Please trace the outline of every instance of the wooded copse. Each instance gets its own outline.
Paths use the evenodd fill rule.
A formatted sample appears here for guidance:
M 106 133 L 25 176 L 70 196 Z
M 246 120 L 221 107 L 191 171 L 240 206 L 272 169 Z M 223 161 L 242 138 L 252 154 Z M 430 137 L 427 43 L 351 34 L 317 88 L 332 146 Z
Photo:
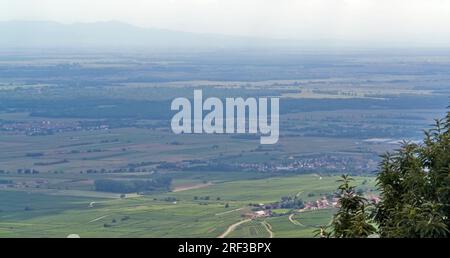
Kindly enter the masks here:
M 103 179 L 95 180 L 94 184 L 96 191 L 108 192 L 119 193 L 140 193 L 160 191 L 165 190 L 169 190 L 171 183 L 172 179 L 170 177 L 160 176 L 151 179 L 143 180 L 123 180 L 107 179 Z

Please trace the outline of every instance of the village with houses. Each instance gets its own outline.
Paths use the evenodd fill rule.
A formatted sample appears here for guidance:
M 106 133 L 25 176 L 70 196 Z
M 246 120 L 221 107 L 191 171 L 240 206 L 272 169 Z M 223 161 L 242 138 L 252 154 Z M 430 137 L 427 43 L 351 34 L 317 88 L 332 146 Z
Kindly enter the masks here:
M 249 219 L 253 219 L 264 218 L 283 215 L 299 213 L 309 211 L 313 211 L 325 209 L 337 209 L 340 207 L 339 200 L 340 199 L 338 195 L 334 194 L 320 197 L 316 200 L 303 202 L 302 200 L 295 197 L 283 197 L 281 201 L 276 203 L 268 204 L 250 204 L 251 207 L 253 207 L 251 212 L 244 213 L 242 217 Z M 377 204 L 380 200 L 379 196 L 372 193 L 364 193 L 364 198 L 366 198 L 369 203 Z M 288 210 L 283 213 L 278 213 L 277 210 L 278 209 Z

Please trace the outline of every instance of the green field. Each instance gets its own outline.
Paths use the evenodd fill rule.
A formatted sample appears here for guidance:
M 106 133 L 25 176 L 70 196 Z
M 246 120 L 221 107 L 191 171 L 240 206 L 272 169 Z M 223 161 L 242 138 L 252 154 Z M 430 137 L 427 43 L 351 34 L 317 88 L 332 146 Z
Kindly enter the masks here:
M 63 191 L 51 194 L 34 191 L 0 191 L 0 237 L 65 237 L 70 234 L 77 234 L 83 237 L 217 237 L 226 231 L 229 226 L 242 220 L 242 214 L 249 212 L 248 203 L 274 202 L 285 196 L 297 195 L 310 200 L 335 190 L 337 177 L 332 176 L 320 178 L 315 175 L 302 175 L 300 176 L 267 178 L 263 179 L 231 181 L 213 184 L 204 188 L 121 199 L 117 198 L 104 198 L 94 195 L 87 197 L 66 196 Z M 298 213 L 293 218 L 302 225 L 293 224 L 287 215 L 258 219 L 242 224 L 225 237 L 270 237 L 268 227 L 273 233 L 273 237 L 313 237 L 317 225 L 327 224 L 332 216 L 333 210 L 327 209 Z M 355 184 L 367 180 L 365 187 L 373 187 L 374 178 L 357 177 Z M 201 198 L 208 196 L 208 200 Z M 227 202 L 229 207 L 225 208 Z
M 266 228 L 263 221 L 253 220 L 248 222 L 247 222 L 239 226 L 232 232 L 228 235 L 228 237 L 235 238 L 268 238 L 270 235 Z

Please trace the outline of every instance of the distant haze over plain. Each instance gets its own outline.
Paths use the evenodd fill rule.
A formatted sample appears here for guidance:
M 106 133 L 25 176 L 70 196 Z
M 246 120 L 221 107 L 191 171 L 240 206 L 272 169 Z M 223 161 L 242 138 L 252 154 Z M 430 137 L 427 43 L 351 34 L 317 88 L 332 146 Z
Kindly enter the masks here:
M 0 22 L 0 34 L 4 36 L 0 38 L 0 47 L 9 48 L 51 48 L 55 47 L 82 48 L 99 48 L 104 47 L 117 48 L 126 47 L 153 48 L 202 48 L 241 47 L 249 44 L 254 45 L 261 41 L 251 38 L 226 36 L 211 34 L 200 34 L 168 30 L 137 27 L 127 24 L 119 22 L 106 22 L 84 23 L 64 24 L 53 22 L 11 21 L 13 22 Z
M 450 0 L 263 0 L 91 0 L 0 0 L 0 47 L 126 47 L 130 46 L 178 48 L 198 48 L 211 47 L 215 48 L 242 47 L 357 47 L 380 48 L 399 47 L 446 48 L 450 47 Z

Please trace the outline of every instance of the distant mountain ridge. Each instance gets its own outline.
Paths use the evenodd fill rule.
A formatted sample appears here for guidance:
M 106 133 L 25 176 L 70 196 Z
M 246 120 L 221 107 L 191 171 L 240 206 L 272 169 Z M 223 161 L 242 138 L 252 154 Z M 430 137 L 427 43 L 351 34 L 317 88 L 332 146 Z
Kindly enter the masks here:
M 248 37 L 227 36 L 216 34 L 201 34 L 168 30 L 138 27 L 124 23 L 118 22 L 105 22 L 85 23 L 63 24 L 55 22 L 39 21 L 35 22 L 29 21 L 8 21 L 6 22 L 0 22 L 0 47 L 5 48 L 33 48 L 58 47 L 87 48 L 110 47 L 114 48 L 127 47 L 164 48 L 216 48 L 241 47 L 259 45 L 276 45 L 283 42 L 280 40 L 265 40 Z

